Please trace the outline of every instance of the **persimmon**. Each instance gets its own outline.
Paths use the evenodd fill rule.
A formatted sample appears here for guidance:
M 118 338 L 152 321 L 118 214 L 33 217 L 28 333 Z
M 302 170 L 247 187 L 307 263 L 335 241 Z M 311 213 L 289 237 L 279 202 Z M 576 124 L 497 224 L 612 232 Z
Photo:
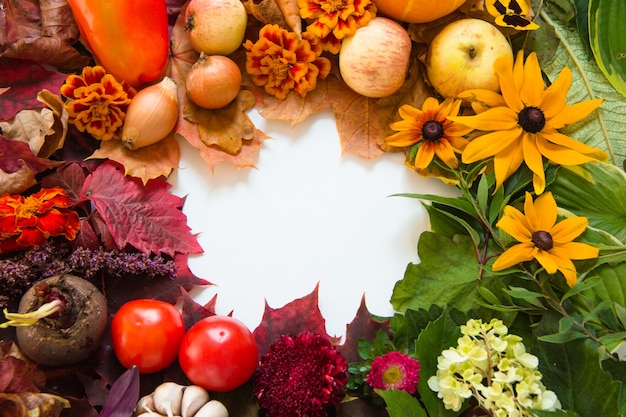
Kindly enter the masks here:
M 431 0 L 373 0 L 377 7 L 379 14 L 388 17 L 405 22 L 414 23 L 424 23 L 433 21 L 451 13 L 464 4 L 466 0 L 439 0 L 435 1 Z

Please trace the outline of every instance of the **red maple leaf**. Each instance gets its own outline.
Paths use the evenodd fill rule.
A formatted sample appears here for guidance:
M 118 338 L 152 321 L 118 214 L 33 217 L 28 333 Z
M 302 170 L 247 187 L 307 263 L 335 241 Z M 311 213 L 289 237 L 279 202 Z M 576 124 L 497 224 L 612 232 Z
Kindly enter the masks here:
M 374 340 L 378 330 L 384 330 L 389 332 L 389 319 L 378 320 L 371 315 L 366 306 L 365 297 L 363 297 L 359 308 L 353 321 L 347 325 L 345 342 L 337 348 L 342 354 L 348 362 L 356 362 L 361 360 L 358 354 L 358 349 L 357 345 L 359 339 L 364 338 L 368 340 Z
M 318 293 L 319 285 L 316 285 L 315 289 L 308 295 L 290 302 L 281 308 L 275 309 L 271 308 L 266 302 L 264 314 L 260 325 L 255 329 L 253 333 L 256 339 L 260 357 L 269 351 L 269 347 L 283 335 L 297 335 L 305 331 L 326 335 L 325 321 L 319 309 L 318 302 Z
M 37 93 L 42 90 L 46 89 L 52 92 L 58 92 L 67 75 L 59 72 L 47 71 L 41 66 L 25 60 L 10 59 L 2 58 L 0 61 L 0 87 L 10 87 L 2 96 L 2 100 L 0 100 L 0 119 L 8 120 L 14 117 L 16 113 L 23 109 L 38 108 L 43 107 L 42 103 L 37 100 Z
M 102 217 L 118 248 L 122 249 L 129 245 L 145 253 L 167 254 L 173 257 L 176 253 L 189 254 L 202 253 L 202 249 L 187 225 L 187 218 L 181 210 L 183 199 L 168 192 L 171 184 L 159 179 L 149 181 L 144 187 L 140 180 L 124 175 L 123 168 L 116 163 L 107 160 L 85 179 L 80 195 L 82 200 L 89 200 Z

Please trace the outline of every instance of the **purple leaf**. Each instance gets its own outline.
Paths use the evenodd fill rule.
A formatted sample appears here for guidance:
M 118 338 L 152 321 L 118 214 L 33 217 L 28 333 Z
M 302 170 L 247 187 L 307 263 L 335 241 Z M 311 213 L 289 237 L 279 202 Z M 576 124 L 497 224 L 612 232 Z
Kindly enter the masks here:
M 137 367 L 133 366 L 123 373 L 111 387 L 109 394 L 103 405 L 103 408 L 100 417 L 128 417 L 132 416 L 135 406 L 139 399 L 140 388 L 139 373 Z

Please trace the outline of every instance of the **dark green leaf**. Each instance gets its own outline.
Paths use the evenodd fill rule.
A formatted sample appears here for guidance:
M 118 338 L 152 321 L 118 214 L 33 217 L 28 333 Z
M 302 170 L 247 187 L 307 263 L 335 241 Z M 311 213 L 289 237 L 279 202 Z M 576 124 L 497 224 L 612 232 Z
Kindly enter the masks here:
M 377 390 L 376 391 L 385 401 L 387 405 L 386 408 L 389 414 L 389 417 L 428 417 L 428 416 L 417 399 L 405 391 L 399 390 Z
M 616 90 L 626 97 L 626 36 L 624 36 L 624 23 L 626 19 L 626 2 L 611 0 L 589 0 L 589 34 L 591 47 L 599 67 Z

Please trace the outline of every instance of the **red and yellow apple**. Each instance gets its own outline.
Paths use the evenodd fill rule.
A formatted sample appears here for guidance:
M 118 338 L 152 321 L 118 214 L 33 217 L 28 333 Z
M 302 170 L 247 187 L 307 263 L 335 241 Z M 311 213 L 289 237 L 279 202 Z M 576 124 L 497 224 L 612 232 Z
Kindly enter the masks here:
M 190 0 L 185 11 L 186 30 L 193 48 L 199 52 L 203 52 L 208 55 L 229 55 L 240 47 L 244 39 L 248 17 L 244 4 L 239 0 Z
M 351 89 L 364 96 L 375 98 L 385 97 L 394 93 L 401 87 L 404 82 L 408 69 L 412 43 L 405 29 L 398 23 L 388 18 L 376 17 L 367 24 L 357 29 L 354 35 L 344 39 L 339 54 L 339 67 L 342 78 Z
M 430 44 L 426 59 L 426 67 L 428 79 L 433 88 L 444 97 L 456 97 L 460 92 L 470 89 L 486 89 L 499 92 L 499 81 L 493 65 L 497 59 L 504 56 L 513 56 L 512 49 L 506 37 L 493 25 L 483 20 L 472 18 L 465 18 L 453 22 L 447 25 L 438 33 Z

